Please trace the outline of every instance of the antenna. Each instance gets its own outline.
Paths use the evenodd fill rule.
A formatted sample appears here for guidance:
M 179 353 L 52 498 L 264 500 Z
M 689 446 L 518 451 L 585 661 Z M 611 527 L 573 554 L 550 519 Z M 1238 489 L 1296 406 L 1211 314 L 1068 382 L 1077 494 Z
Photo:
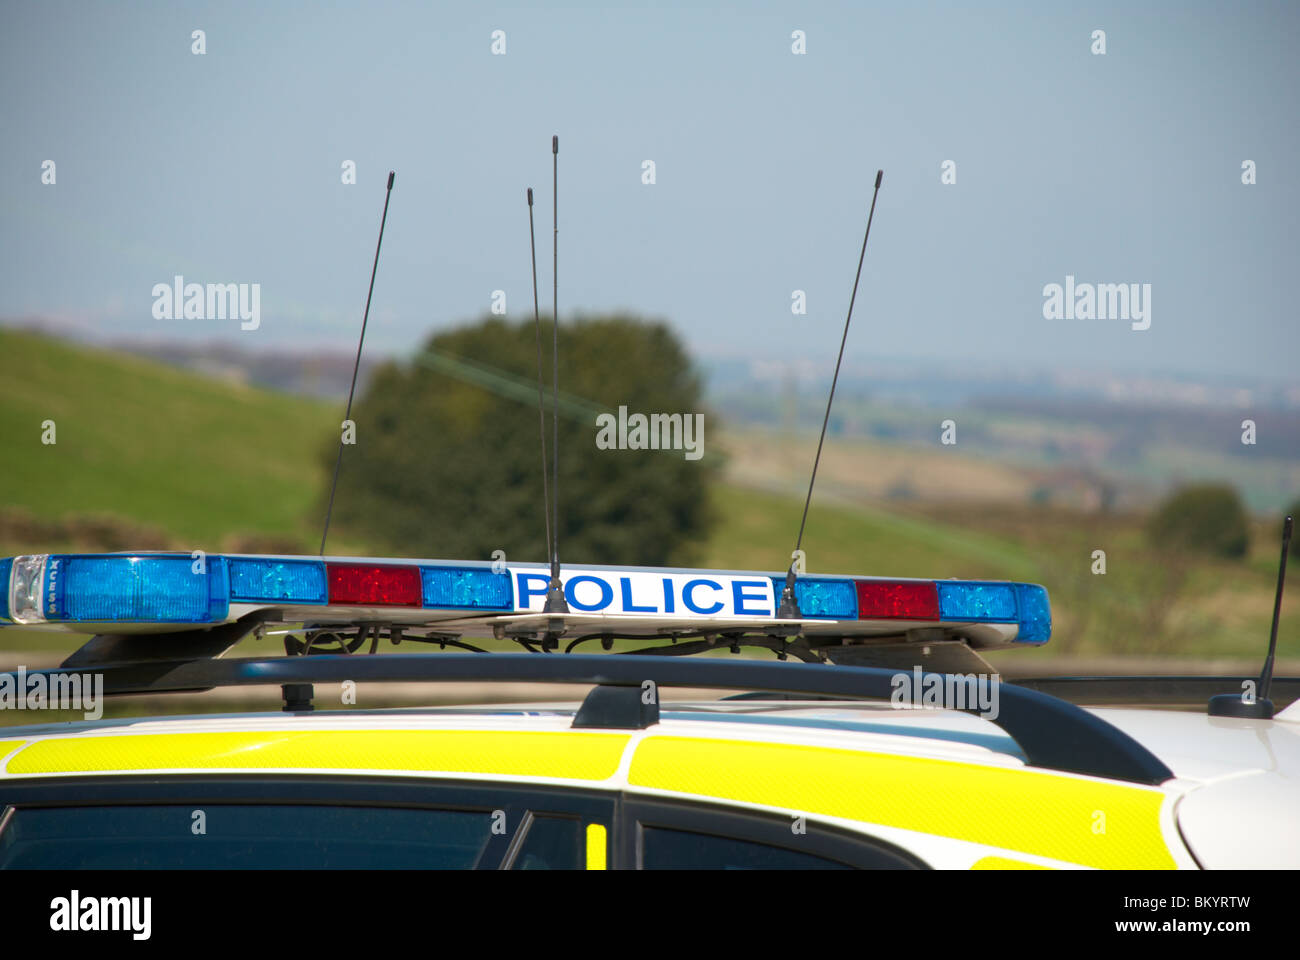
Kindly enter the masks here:
M 1207 714 L 1214 716 L 1259 719 L 1270 719 L 1274 714 L 1274 704 L 1268 699 L 1273 673 L 1277 635 L 1287 562 L 1293 531 L 1293 517 L 1288 515 L 1284 519 L 1281 555 L 1268 652 L 1258 684 L 1257 698 L 1247 701 L 1243 694 L 1221 694 L 1210 698 Z
M 543 508 L 546 536 L 546 555 L 548 559 L 552 556 L 551 522 L 547 475 L 547 457 L 545 437 L 545 428 L 541 334 L 538 295 L 533 208 L 533 191 L 531 187 L 527 189 L 527 200 L 529 209 L 530 243 L 534 300 L 534 308 L 538 369 L 538 403 L 541 446 L 543 495 Z
M 800 550 L 811 498 L 828 423 L 854 305 L 877 198 L 883 177 L 883 170 L 878 170 L 870 209 L 851 297 L 828 400 L 794 553 L 795 557 Z M 794 595 L 797 559 L 791 560 L 777 613 L 778 619 L 802 619 L 802 614 Z
M 560 576 L 558 506 L 559 494 L 558 471 L 558 300 L 558 134 L 552 137 L 553 169 L 553 413 L 552 474 L 552 522 L 550 584 L 543 609 L 544 613 L 569 613 Z
M 371 301 L 386 218 L 395 177 L 395 172 L 389 172 L 381 224 L 363 318 L 363 323 L 349 393 L 345 421 L 350 420 L 351 410 Z M 343 451 L 343 438 L 341 433 L 332 482 L 319 554 L 324 555 Z

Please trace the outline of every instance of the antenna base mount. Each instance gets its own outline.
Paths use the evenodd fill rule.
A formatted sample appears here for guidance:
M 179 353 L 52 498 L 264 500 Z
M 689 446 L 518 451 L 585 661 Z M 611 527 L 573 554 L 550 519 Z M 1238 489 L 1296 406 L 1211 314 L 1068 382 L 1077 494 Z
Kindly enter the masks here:
M 1274 715 L 1274 703 L 1268 699 L 1245 700 L 1239 694 L 1220 694 L 1211 698 L 1208 705 L 1208 715 L 1213 716 L 1246 719 L 1271 719 Z
M 794 592 L 796 572 L 793 562 L 788 571 L 776 616 L 780 619 L 791 619 L 798 620 L 804 618 L 798 605 Z
M 565 598 L 563 586 L 560 580 L 556 577 L 552 577 L 543 608 L 543 613 L 569 613 L 570 609 Z

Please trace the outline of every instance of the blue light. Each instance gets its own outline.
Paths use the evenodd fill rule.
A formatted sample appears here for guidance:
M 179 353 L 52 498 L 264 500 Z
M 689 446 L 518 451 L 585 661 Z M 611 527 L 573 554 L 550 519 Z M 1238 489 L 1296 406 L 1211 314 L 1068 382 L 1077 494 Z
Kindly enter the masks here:
M 427 608 L 440 608 L 495 610 L 514 610 L 511 578 L 507 572 L 497 573 L 485 568 L 437 567 L 422 567 L 423 606 Z
M 130 622 L 210 622 L 224 619 L 228 610 L 228 581 L 224 557 L 210 557 L 200 560 L 188 556 L 51 556 L 46 565 L 44 595 L 47 620 Z
M 1017 643 L 1042 644 L 1049 640 L 1051 632 L 1051 615 L 1049 598 L 1046 589 L 1039 584 L 1016 584 L 1019 612 L 1020 629 L 1016 638 Z
M 952 621 L 1017 622 L 1016 590 L 1013 584 L 964 581 L 937 581 L 941 621 Z
M 230 596 L 232 600 L 248 602 L 293 603 L 325 605 L 328 601 L 325 568 L 323 562 L 229 558 L 230 584 Z
M 858 615 L 856 587 L 852 580 L 803 578 L 796 578 L 794 594 L 802 616 L 809 618 L 844 620 L 855 620 Z M 778 605 L 785 586 L 785 578 L 772 578 Z
M 10 576 L 12 564 L 12 558 L 0 559 L 0 619 L 9 620 L 9 602 Z

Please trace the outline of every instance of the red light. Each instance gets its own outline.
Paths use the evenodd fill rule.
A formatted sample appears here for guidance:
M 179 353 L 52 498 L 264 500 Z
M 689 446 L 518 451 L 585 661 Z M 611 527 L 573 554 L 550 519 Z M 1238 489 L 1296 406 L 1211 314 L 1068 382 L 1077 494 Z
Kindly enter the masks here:
M 889 582 L 856 580 L 859 619 L 896 619 L 939 620 L 939 609 L 937 587 L 934 582 Z
M 327 563 L 330 604 L 365 605 L 420 606 L 422 601 L 420 576 L 418 567 L 381 566 Z

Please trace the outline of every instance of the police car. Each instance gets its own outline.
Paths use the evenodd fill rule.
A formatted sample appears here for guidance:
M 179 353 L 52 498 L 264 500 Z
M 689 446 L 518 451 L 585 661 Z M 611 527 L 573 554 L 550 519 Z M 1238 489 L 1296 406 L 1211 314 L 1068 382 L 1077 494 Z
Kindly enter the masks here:
M 83 706 L 91 720 L 0 727 L 0 868 L 406 867 L 484 869 L 829 868 L 1196 868 L 1300 866 L 1300 706 L 1258 719 L 1250 706 L 1205 713 L 1210 694 L 1239 697 L 1243 678 L 1115 679 L 1004 682 L 982 659 L 984 650 L 1046 644 L 1052 625 L 1047 591 L 1038 584 L 594 566 L 563 569 L 564 611 L 546 608 L 551 573 L 545 565 L 364 558 L 139 553 L 23 556 L 0 560 L 0 624 L 94 636 L 56 669 L 0 673 L 0 709 Z M 584 685 L 581 700 L 506 706 L 375 709 L 339 703 L 348 685 L 466 681 Z M 285 704 L 277 713 L 95 720 L 99 695 L 194 691 L 277 684 Z M 285 655 L 230 656 L 233 649 L 279 638 Z M 476 636 L 517 643 L 520 653 L 484 652 Z M 1274 695 L 1294 699 L 1296 681 L 1276 680 Z M 386 652 L 395 644 L 426 644 L 424 653 Z M 781 605 L 784 577 L 790 576 L 795 605 Z M 1071 701 L 1145 703 L 1085 708 Z M 1165 710 L 1171 702 L 1200 704 L 1196 711 Z

